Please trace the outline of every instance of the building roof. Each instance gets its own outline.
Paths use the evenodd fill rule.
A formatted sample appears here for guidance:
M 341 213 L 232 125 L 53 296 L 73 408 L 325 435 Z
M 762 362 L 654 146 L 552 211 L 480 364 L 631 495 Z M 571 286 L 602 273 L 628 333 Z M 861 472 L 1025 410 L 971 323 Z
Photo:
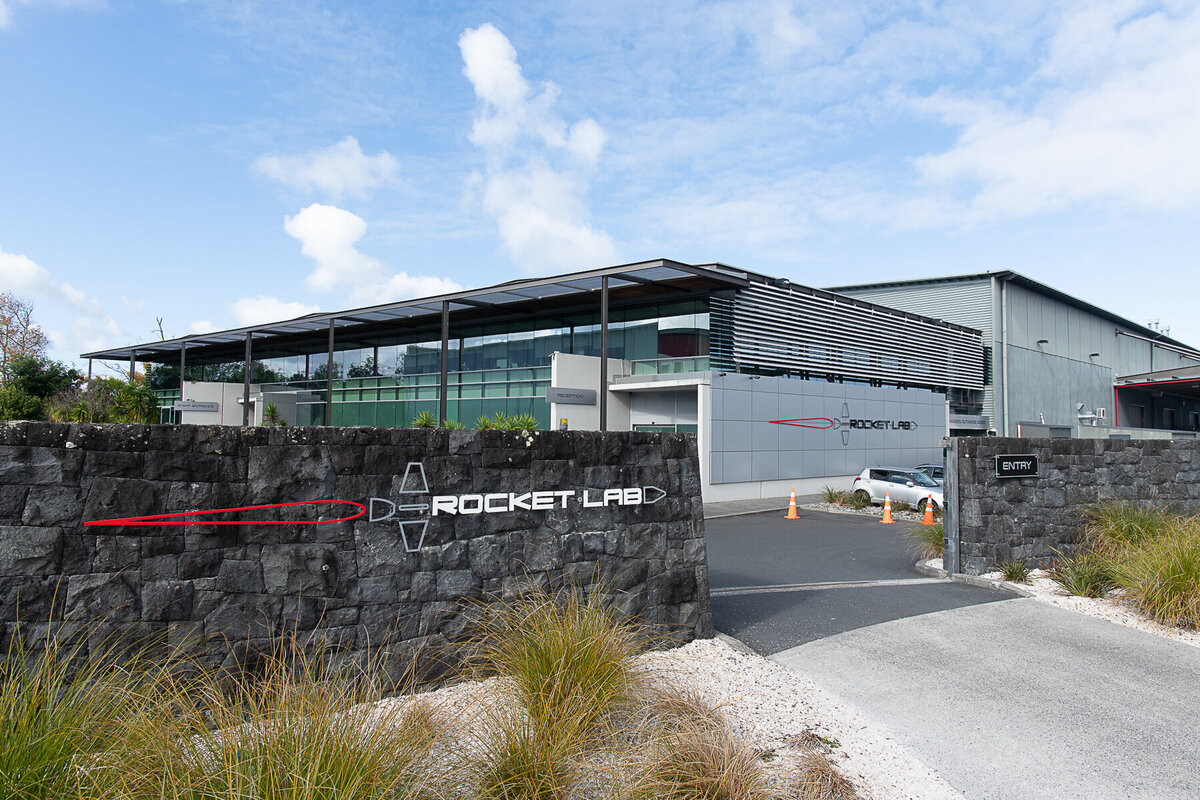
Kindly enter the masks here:
M 665 259 L 660 259 L 539 278 L 520 279 L 485 287 L 355 309 L 306 315 L 293 319 L 102 350 L 82 354 L 82 358 L 149 361 L 159 363 L 175 363 L 186 346 L 188 357 L 213 358 L 228 356 L 231 361 L 242 360 L 247 334 L 251 337 L 254 358 L 259 359 L 297 352 L 297 347 L 306 345 L 313 353 L 323 350 L 332 324 L 337 340 L 361 340 L 388 328 L 436 324 L 446 306 L 457 324 L 465 317 L 482 317 L 506 312 L 521 313 L 524 305 L 552 299 L 568 302 L 589 294 L 598 295 L 603 278 L 608 278 L 610 295 L 614 301 L 668 299 L 679 291 L 745 287 L 752 280 L 766 280 L 765 276 L 720 264 L 690 265 Z
M 858 290 L 888 289 L 975 282 L 993 279 L 1007 281 L 1126 327 L 1156 341 L 1171 345 L 1195 353 L 1196 349 L 1149 327 L 1140 324 L 1011 270 L 992 271 L 928 278 L 826 287 L 828 291 L 841 293 Z

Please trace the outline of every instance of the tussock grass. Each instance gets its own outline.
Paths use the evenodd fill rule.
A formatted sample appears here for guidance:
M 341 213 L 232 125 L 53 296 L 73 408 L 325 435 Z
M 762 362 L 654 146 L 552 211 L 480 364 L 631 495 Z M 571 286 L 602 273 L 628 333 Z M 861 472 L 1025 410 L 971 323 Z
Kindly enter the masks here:
M 794 797 L 798 800 L 860 800 L 860 796 L 849 779 L 832 765 L 826 756 L 814 751 L 804 756 L 798 766 L 798 773 L 792 785 Z
M 86 658 L 83 649 L 87 634 L 66 638 L 61 627 L 30 648 L 18 633 L 12 637 L 6 656 L 0 662 L 0 797 L 27 800 L 73 797 L 80 791 L 79 764 L 91 755 L 109 747 L 121 731 L 120 721 L 143 705 L 147 676 L 140 652 L 105 648 Z
M 1008 559 L 997 563 L 996 567 L 1005 581 L 1017 583 L 1028 583 L 1031 570 L 1029 565 L 1026 561 L 1019 559 Z
M 905 500 L 891 500 L 891 508 L 893 512 L 908 512 L 913 510 L 913 506 Z
M 1194 523 L 1153 540 L 1145 541 L 1137 548 L 1130 548 L 1116 566 L 1114 572 L 1118 583 L 1128 590 L 1128 597 L 1149 617 L 1165 625 L 1195 629 L 1200 628 L 1200 527 Z
M 944 527 L 942 523 L 936 523 L 932 525 L 913 526 L 905 532 L 911 550 L 918 559 L 925 560 L 942 557 L 943 551 Z
M 871 504 L 870 496 L 865 490 L 858 490 L 850 493 L 847 499 L 846 504 L 855 510 L 860 510 Z
M 1185 516 L 1174 513 L 1169 510 L 1125 501 L 1103 501 L 1090 506 L 1085 513 L 1085 522 L 1082 529 L 1085 543 L 1092 548 L 1114 554 L 1154 541 L 1188 526 L 1192 521 Z
M 849 492 L 826 485 L 821 488 L 820 495 L 823 502 L 831 504 L 846 504 L 849 498 Z
M 327 673 L 316 658 L 295 654 L 267 659 L 261 674 L 222 679 L 211 673 L 159 682 L 154 703 L 123 721 L 120 743 L 96 759 L 88 774 L 95 795 L 122 800 L 181 798 L 188 800 L 342 800 L 406 800 L 426 797 L 446 771 L 428 758 L 442 726 L 428 705 L 399 701 L 370 705 L 381 698 L 380 686 L 367 674 Z
M 613 611 L 604 606 L 599 592 L 585 596 L 576 589 L 557 598 L 540 591 L 512 603 L 487 607 L 481 624 L 482 644 L 476 658 L 481 667 L 512 679 L 521 704 L 539 725 L 561 722 L 569 715 L 583 715 L 579 729 L 583 730 L 612 710 L 625 708 L 638 697 L 646 682 L 635 658 L 645 649 L 646 640 L 632 624 L 619 622 Z
M 653 739 L 647 750 L 650 759 L 645 768 L 645 781 L 638 787 L 644 796 L 680 800 L 765 800 L 771 797 L 764 772 L 757 754 L 734 737 L 725 725 L 714 727 L 705 723 L 662 731 Z
M 1114 578 L 1114 564 L 1111 558 L 1098 552 L 1087 550 L 1081 550 L 1073 555 L 1068 556 L 1060 553 L 1058 558 L 1048 569 L 1049 576 L 1065 590 L 1073 595 L 1092 598 L 1103 596 L 1118 585 Z

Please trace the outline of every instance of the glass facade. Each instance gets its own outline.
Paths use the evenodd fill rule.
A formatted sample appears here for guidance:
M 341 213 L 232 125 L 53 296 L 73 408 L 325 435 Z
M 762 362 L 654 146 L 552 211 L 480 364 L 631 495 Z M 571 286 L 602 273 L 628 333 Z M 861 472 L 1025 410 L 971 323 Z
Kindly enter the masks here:
M 482 416 L 531 414 L 543 430 L 550 427 L 549 404 L 543 399 L 550 384 L 550 356 L 554 351 L 595 357 L 600 355 L 599 310 L 593 313 L 532 316 L 484 326 L 455 325 L 452 318 L 449 344 L 447 417 L 471 427 Z M 333 369 L 333 425 L 409 426 L 420 412 L 439 413 L 440 338 L 398 333 L 380 338 L 376 345 L 335 350 Z M 610 310 L 608 330 L 608 357 L 634 362 L 633 373 L 686 372 L 708 369 L 709 317 L 708 300 L 689 300 Z M 298 391 L 298 425 L 326 425 L 327 354 L 315 353 L 254 361 L 251 379 L 264 384 L 264 391 Z M 243 364 L 235 363 L 189 367 L 187 379 L 242 381 Z

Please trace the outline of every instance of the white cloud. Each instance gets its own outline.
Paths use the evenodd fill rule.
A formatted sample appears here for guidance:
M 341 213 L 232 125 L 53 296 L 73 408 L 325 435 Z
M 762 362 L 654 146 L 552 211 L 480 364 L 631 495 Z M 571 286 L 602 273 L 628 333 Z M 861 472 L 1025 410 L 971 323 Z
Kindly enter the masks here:
M 933 186 L 969 193 L 970 219 L 1017 217 L 1085 205 L 1111 203 L 1169 212 L 1184 212 L 1200 207 L 1200 161 L 1194 157 L 1200 137 L 1200 6 L 1177 19 L 1162 11 L 1129 19 L 1134 3 L 1093 5 L 1065 19 L 1039 75 L 1052 84 L 1027 110 L 1017 103 L 966 103 L 955 98 L 933 98 L 930 105 L 964 128 L 954 148 L 915 160 L 921 175 Z
M 515 48 L 503 33 L 489 23 L 464 32 L 459 39 L 465 74 L 481 103 L 468 138 L 484 152 L 488 164 L 481 194 L 484 209 L 496 219 L 504 247 L 523 269 L 533 271 L 591 266 L 613 260 L 616 251 L 610 235 L 591 226 L 585 199 L 588 186 L 587 171 L 595 167 L 606 141 L 606 132 L 594 119 L 586 118 L 569 125 L 554 109 L 560 89 L 548 80 L 535 90 L 523 76 Z M 553 158 L 561 162 L 557 167 L 550 165 Z
M 302 253 L 316 262 L 316 269 L 305 278 L 305 283 L 314 290 L 326 292 L 347 288 L 354 303 L 375 304 L 414 297 L 456 291 L 462 286 L 446 277 L 411 275 L 404 272 L 394 272 L 381 260 L 363 253 L 355 245 L 366 234 L 367 222 L 355 214 L 335 206 L 313 204 L 285 219 L 284 230 L 301 243 Z
M 19 296 L 42 302 L 49 307 L 49 319 L 44 321 L 43 326 L 55 349 L 77 353 L 101 348 L 124 336 L 121 327 L 96 299 L 86 294 L 70 284 L 55 279 L 49 270 L 22 254 L 9 253 L 0 248 L 0 287 Z
M 12 21 L 12 9 L 18 6 L 25 7 L 31 7 L 35 6 L 65 8 L 89 8 L 102 7 L 107 4 L 102 0 L 0 0 L 0 30 L 9 27 Z
M 540 271 L 572 266 L 578 269 L 613 262 L 615 252 L 611 238 L 582 221 L 588 215 L 570 180 L 546 167 L 534 166 L 524 170 L 510 170 L 490 176 L 484 192 L 484 206 L 497 220 L 502 239 L 515 259 L 527 270 Z
M 259 295 L 259 296 L 240 298 L 229 305 L 229 310 L 240 326 L 249 326 L 261 323 L 275 322 L 292 319 L 319 311 L 319 307 L 298 302 L 288 302 L 272 296 Z M 192 323 L 194 327 L 199 323 Z
M 364 154 L 356 138 L 348 136 L 342 141 L 323 149 L 301 154 L 288 155 L 270 154 L 261 156 L 253 162 L 252 168 L 261 175 L 303 192 L 319 191 L 335 199 L 348 195 L 366 198 L 373 189 L 395 181 L 398 170 L 398 160 L 385 150 L 372 157 Z
M 218 330 L 218 327 L 208 320 L 199 320 L 189 323 L 187 330 L 188 334 L 200 334 L 213 332 Z

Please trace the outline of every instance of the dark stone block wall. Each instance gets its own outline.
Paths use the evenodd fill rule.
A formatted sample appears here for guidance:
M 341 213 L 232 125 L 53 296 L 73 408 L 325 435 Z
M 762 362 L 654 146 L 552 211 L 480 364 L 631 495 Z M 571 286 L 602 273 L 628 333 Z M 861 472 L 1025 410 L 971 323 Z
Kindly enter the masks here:
M 1200 512 L 1200 440 L 1153 440 L 958 438 L 956 474 L 959 482 L 961 568 L 968 574 L 978 575 L 993 569 L 997 562 L 1013 558 L 1044 565 L 1056 558 L 1055 549 L 1068 555 L 1075 550 L 1086 507 L 1100 500 L 1122 500 L 1170 507 L 1191 512 Z M 994 456 L 1006 454 L 1037 454 L 1040 472 L 1037 478 L 996 478 Z
M 336 650 L 355 656 L 384 645 L 398 658 L 433 653 L 462 635 L 475 599 L 516 597 L 532 583 L 555 589 L 574 586 L 604 594 L 613 607 L 679 642 L 712 635 L 700 481 L 695 440 L 684 435 L 637 433 L 458 431 L 375 428 L 234 428 L 217 426 L 0 423 L 0 647 L 52 619 L 81 619 L 100 627 L 164 636 L 171 645 L 192 645 L 207 663 L 231 664 L 288 636 L 316 631 Z M 563 508 L 430 518 L 422 547 L 409 553 L 404 540 L 419 544 L 420 510 L 372 523 L 367 518 L 327 524 L 84 526 L 83 521 L 316 500 L 345 500 L 366 504 L 372 496 L 403 504 L 428 504 L 431 495 L 575 490 L 656 486 L 667 493 L 655 504 L 586 508 L 573 499 Z M 253 512 L 277 521 L 333 519 L 357 512 L 352 506 L 309 506 Z M 408 464 L 422 463 L 429 491 L 423 492 L 416 468 L 402 487 Z M 401 530 L 399 518 L 417 522 Z

